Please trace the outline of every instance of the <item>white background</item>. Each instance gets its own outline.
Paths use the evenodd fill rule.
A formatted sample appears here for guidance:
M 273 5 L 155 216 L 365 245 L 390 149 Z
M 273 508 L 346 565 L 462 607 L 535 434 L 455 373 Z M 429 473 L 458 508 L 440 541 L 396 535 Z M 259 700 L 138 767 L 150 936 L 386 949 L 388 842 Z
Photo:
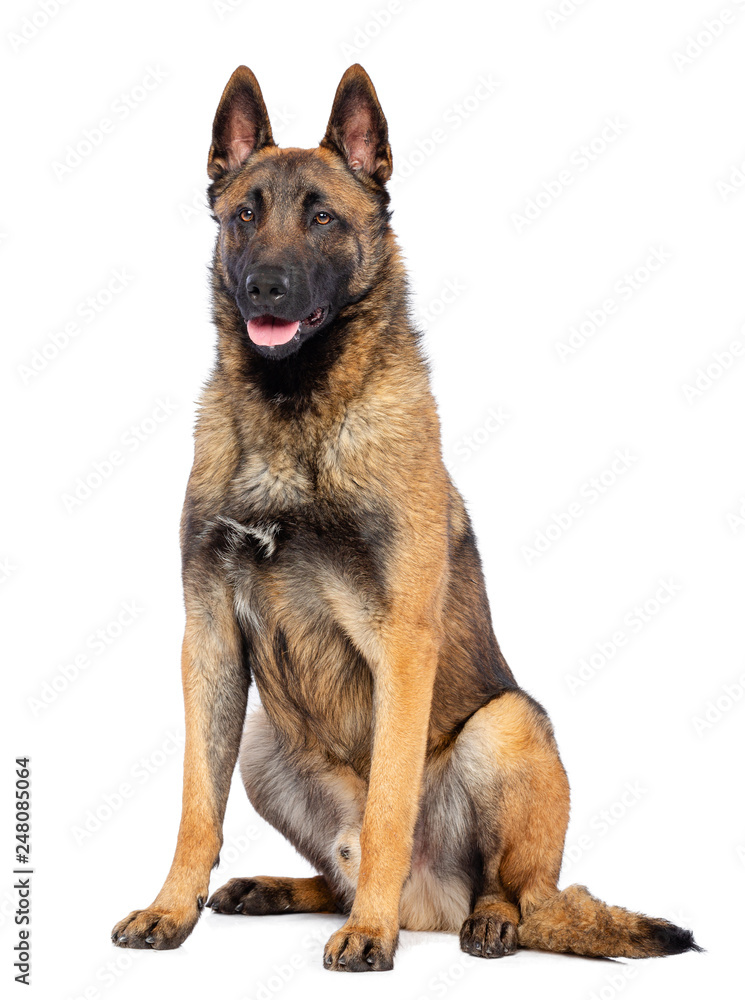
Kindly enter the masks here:
M 2 14 L 3 202 L 0 223 L 5 322 L 1 393 L 7 458 L 0 548 L 4 625 L 3 832 L 0 856 L 1 984 L 21 995 L 12 978 L 13 757 L 30 753 L 33 767 L 33 996 L 55 998 L 380 996 L 424 998 L 488 995 L 559 998 L 693 996 L 720 991 L 738 966 L 745 871 L 745 819 L 742 806 L 743 721 L 744 357 L 745 333 L 743 159 L 745 8 L 702 0 L 475 3 L 409 2 L 171 2 L 70 0 L 46 20 L 34 3 L 5 3 Z M 247 62 L 260 79 L 280 144 L 310 146 L 320 140 L 341 72 L 358 59 L 369 70 L 387 115 L 394 154 L 393 220 L 410 269 L 414 309 L 424 322 L 448 460 L 473 516 L 484 560 L 497 635 L 518 679 L 550 711 L 574 792 L 563 884 L 579 881 L 606 900 L 689 925 L 708 953 L 642 962 L 605 962 L 527 952 L 494 964 L 461 956 L 455 935 L 403 933 L 393 974 L 350 978 L 321 969 L 322 947 L 339 916 L 204 917 L 180 951 L 159 954 L 115 950 L 108 939 L 115 920 L 153 900 L 170 863 L 179 816 L 182 716 L 178 653 L 183 622 L 177 528 L 191 457 L 194 402 L 214 356 L 206 286 L 215 227 L 202 203 L 211 122 L 222 88 L 236 65 Z M 237 782 L 228 807 L 224 859 L 212 887 L 235 875 L 307 873 L 306 864 L 253 814 Z M 593 503 L 589 481 L 610 467 L 618 448 L 630 454 L 629 467 Z M 113 450 L 123 457 L 82 503 L 64 500 L 105 465 Z M 607 118 L 617 123 L 614 142 L 596 141 L 589 165 L 580 148 L 602 134 Z M 579 347 L 563 362 L 556 347 L 586 320 Z M 611 297 L 618 308 L 600 325 L 587 318 Z M 524 553 L 551 524 L 549 545 L 533 560 Z M 140 609 L 128 628 L 116 623 L 124 601 Z M 104 291 L 117 268 L 129 277 L 119 294 Z M 580 685 L 567 680 L 595 653 L 594 666 Z M 113 124 L 94 147 L 84 143 L 104 118 Z M 80 305 L 92 295 L 101 309 L 89 323 Z M 165 420 L 148 422 L 161 399 L 174 411 Z M 653 248 L 666 260 L 655 272 L 643 269 Z M 109 641 L 97 655 L 89 638 L 100 628 Z M 674 592 L 665 605 L 654 601 L 661 580 Z M 515 220 L 539 197 L 528 226 Z M 64 327 L 75 320 L 78 333 L 64 346 Z M 639 288 L 621 293 L 629 271 Z M 648 601 L 644 624 L 632 609 Z

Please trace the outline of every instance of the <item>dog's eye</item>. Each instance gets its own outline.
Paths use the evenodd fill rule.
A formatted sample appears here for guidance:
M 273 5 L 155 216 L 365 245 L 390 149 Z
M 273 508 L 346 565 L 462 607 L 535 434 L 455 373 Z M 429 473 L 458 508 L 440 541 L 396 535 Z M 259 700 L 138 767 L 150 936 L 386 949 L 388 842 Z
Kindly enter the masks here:
M 239 218 L 244 222 L 251 222 L 254 218 L 254 211 L 248 208 L 244 208 L 240 213 Z
M 316 214 L 313 219 L 314 223 L 321 225 L 327 225 L 331 221 L 331 217 L 329 213 L 322 211 Z

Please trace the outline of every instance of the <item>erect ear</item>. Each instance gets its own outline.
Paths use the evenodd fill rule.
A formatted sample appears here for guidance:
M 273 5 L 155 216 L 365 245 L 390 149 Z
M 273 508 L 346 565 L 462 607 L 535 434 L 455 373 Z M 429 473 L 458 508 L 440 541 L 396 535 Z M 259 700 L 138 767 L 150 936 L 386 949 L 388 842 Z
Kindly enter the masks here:
M 274 144 L 270 123 L 260 87 L 252 71 L 247 66 L 239 66 L 233 73 L 224 90 L 213 123 L 212 141 L 208 161 L 208 175 L 214 181 L 225 174 L 239 169 L 252 153 L 266 146 Z
M 371 80 L 361 65 L 355 64 L 345 72 L 337 89 L 326 133 L 320 145 L 335 150 L 345 158 L 349 167 L 366 175 L 384 185 L 392 174 L 392 159 L 388 136 L 387 124 Z

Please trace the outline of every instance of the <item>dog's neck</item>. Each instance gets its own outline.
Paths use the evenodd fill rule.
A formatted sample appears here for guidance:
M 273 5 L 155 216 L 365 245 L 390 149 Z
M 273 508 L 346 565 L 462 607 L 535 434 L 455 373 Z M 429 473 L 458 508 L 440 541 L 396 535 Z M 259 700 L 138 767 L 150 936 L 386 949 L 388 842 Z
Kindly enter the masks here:
M 216 273 L 213 284 L 214 315 L 219 334 L 217 349 L 218 359 L 214 377 L 230 381 L 233 398 L 244 398 L 251 408 L 269 408 L 274 415 L 301 420 L 308 410 L 318 413 L 328 408 L 344 408 L 364 393 L 367 377 L 374 364 L 379 378 L 381 358 L 389 363 L 381 369 L 391 368 L 405 356 L 410 364 L 424 368 L 418 345 L 418 335 L 413 326 L 408 311 L 408 289 L 405 271 L 392 233 L 388 241 L 387 278 L 384 288 L 375 282 L 361 297 L 343 307 L 329 325 L 307 341 L 290 357 L 278 360 L 263 357 L 253 350 L 246 334 L 245 323 L 232 295 Z

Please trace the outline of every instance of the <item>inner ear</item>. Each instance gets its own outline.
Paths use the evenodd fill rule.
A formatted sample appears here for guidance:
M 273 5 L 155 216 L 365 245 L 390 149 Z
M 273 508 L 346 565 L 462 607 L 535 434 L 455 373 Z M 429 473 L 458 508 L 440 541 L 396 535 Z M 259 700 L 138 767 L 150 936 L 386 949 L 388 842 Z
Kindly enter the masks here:
M 320 145 L 335 150 L 344 157 L 351 170 L 365 174 L 384 185 L 392 174 L 392 159 L 388 137 L 387 123 L 372 82 L 362 66 L 357 64 L 350 67 L 343 76 L 337 90 L 326 132 Z
M 232 75 L 225 88 L 213 122 L 212 142 L 208 160 L 208 174 L 213 181 L 228 173 L 238 170 L 253 153 L 266 146 L 274 145 L 270 122 L 259 84 L 251 70 L 245 66 L 239 66 Z

